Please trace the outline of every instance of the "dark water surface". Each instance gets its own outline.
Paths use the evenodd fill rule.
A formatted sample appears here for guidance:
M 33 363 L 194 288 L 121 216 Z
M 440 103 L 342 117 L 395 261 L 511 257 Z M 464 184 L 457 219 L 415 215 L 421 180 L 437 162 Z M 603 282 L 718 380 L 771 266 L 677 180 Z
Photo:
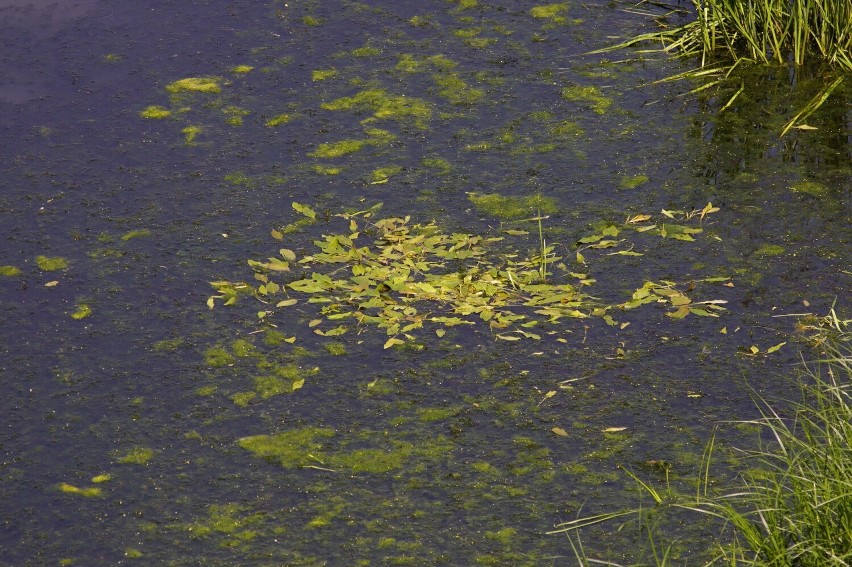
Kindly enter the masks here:
M 817 128 L 776 137 L 797 98 L 814 86 L 780 71 L 745 77 L 749 87 L 722 116 L 712 96 L 678 97 L 685 85 L 650 83 L 689 65 L 630 52 L 594 56 L 582 54 L 648 28 L 648 20 L 605 2 L 540 5 L 521 1 L 302 2 L 189 1 L 160 2 L 0 0 L 0 266 L 8 266 L 0 277 L 0 564 L 16 565 L 473 565 L 570 565 L 575 560 L 565 539 L 544 533 L 576 515 L 635 505 L 639 496 L 619 465 L 655 482 L 666 482 L 653 463 L 665 461 L 684 488 L 698 471 L 703 445 L 719 422 L 754 417 L 753 392 L 771 398 L 795 395 L 789 380 L 803 345 L 790 314 L 849 310 L 852 192 L 849 90 L 831 99 L 808 123 Z M 319 312 L 310 303 L 269 317 L 275 328 L 257 321 L 264 306 L 247 296 L 234 307 L 207 309 L 211 280 L 253 281 L 246 260 L 273 257 L 282 245 L 304 255 L 318 235 L 342 229 L 334 213 L 384 202 L 383 214 L 436 222 L 448 231 L 494 235 L 507 226 L 532 232 L 513 246 L 532 251 L 539 244 L 534 224 L 502 221 L 469 193 L 549 197 L 555 206 L 542 228 L 569 264 L 578 239 L 642 213 L 664 223 L 661 211 L 719 206 L 692 242 L 633 232 L 621 236 L 643 256 L 606 255 L 607 250 L 583 250 L 589 266 L 571 265 L 597 279 L 588 292 L 611 304 L 626 301 L 644 281 L 730 280 L 696 285 L 695 299 L 728 301 L 721 317 L 668 318 L 663 304 L 613 314 L 624 329 L 595 317 L 550 324 L 540 340 L 498 341 L 485 323 L 435 336 L 432 328 L 419 329 L 414 347 L 386 349 L 381 329 L 322 338 L 306 326 Z M 643 537 L 634 529 L 611 535 L 601 529 L 585 534 L 589 548 L 616 562 L 633 559 Z M 321 220 L 275 241 L 269 231 L 297 221 L 293 200 L 316 208 Z M 213 77 L 220 92 L 168 92 L 166 86 L 186 77 Z M 278 456 L 264 460 L 248 451 L 246 437 L 279 434 Z M 706 550 L 687 525 L 672 527 L 687 534 L 676 549 L 683 561 L 698 560 Z M 723 424 L 720 439 L 747 445 L 749 435 Z M 324 158 L 322 150 L 342 141 L 358 150 Z M 729 478 L 738 463 L 723 456 L 718 478 Z M 350 109 L 329 109 L 344 97 L 361 102 Z M 154 105 L 169 116 L 145 118 Z

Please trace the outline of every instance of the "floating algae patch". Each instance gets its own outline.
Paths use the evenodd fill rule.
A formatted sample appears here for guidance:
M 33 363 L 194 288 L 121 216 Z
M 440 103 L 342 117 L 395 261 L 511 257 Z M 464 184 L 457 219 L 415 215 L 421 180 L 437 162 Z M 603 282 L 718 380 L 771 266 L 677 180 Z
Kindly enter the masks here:
M 166 86 L 166 90 L 171 93 L 193 92 L 210 93 L 216 94 L 221 92 L 220 79 L 215 77 L 191 77 L 176 81 Z
M 328 455 L 327 465 L 356 473 L 382 474 L 402 468 L 415 451 L 414 444 L 403 442 L 397 442 L 389 449 L 368 448 Z
M 345 156 L 357 152 L 370 143 L 368 140 L 340 140 L 342 141 L 323 143 L 319 144 L 315 150 L 308 153 L 309 156 L 321 158 L 335 158 Z
M 226 117 L 226 123 L 232 126 L 243 126 L 243 116 L 250 114 L 250 111 L 236 106 L 227 106 L 222 108 L 222 112 Z
M 556 23 L 564 23 L 566 20 L 564 15 L 568 9 L 568 3 L 557 3 L 553 4 L 535 6 L 530 9 L 530 15 L 539 19 L 548 19 L 552 20 Z
M 394 439 L 387 439 L 373 431 L 362 431 L 360 436 L 367 442 L 381 438 L 382 447 L 361 447 L 351 450 L 340 449 L 334 450 L 331 445 L 332 441 L 343 445 L 363 442 L 341 439 L 332 428 L 307 427 L 274 434 L 246 437 L 238 440 L 238 444 L 255 455 L 286 468 L 311 467 L 321 467 L 344 470 L 351 473 L 382 474 L 401 469 L 413 458 L 432 460 L 442 457 L 453 449 L 454 444 L 442 436 L 418 444 Z
M 93 487 L 81 488 L 64 482 L 59 485 L 59 490 L 64 493 L 73 494 L 91 498 L 102 496 L 103 490 L 98 487 Z
M 325 343 L 323 346 L 327 352 L 333 356 L 342 356 L 347 354 L 346 345 L 343 343 L 334 341 L 334 342 Z
M 193 144 L 196 138 L 204 129 L 200 126 L 195 125 L 191 125 L 182 129 L 181 131 L 184 135 L 185 144 L 189 145 Z
M 211 347 L 206 351 L 204 360 L 206 365 L 215 368 L 228 366 L 234 364 L 235 359 L 227 350 L 222 347 Z
M 312 71 L 312 80 L 316 82 L 322 81 L 333 78 L 339 75 L 339 71 L 333 68 L 331 69 L 320 69 Z
M 484 91 L 471 87 L 455 73 L 437 73 L 432 76 L 433 80 L 438 87 L 438 94 L 450 102 L 451 104 L 463 106 L 470 106 L 480 101 L 484 95 Z
M 468 198 L 480 212 L 505 220 L 553 214 L 559 211 L 556 202 L 553 198 L 540 195 L 522 196 L 505 196 L 494 193 L 487 194 L 469 193 Z
M 759 257 L 765 257 L 780 256 L 785 253 L 785 248 L 779 245 L 766 243 L 759 246 L 753 253 L 754 256 Z
M 148 229 L 135 229 L 137 230 L 132 230 L 125 233 L 119 238 L 123 241 L 127 241 L 138 238 L 142 238 L 151 236 L 151 231 Z
M 368 89 L 349 97 L 343 97 L 320 104 L 323 109 L 335 111 L 348 111 L 373 112 L 372 117 L 376 119 L 411 120 L 418 128 L 425 128 L 425 124 L 432 116 L 431 104 L 423 99 L 390 94 L 383 89 Z
M 646 175 L 638 174 L 631 176 L 622 176 L 620 183 L 620 187 L 626 189 L 632 189 L 637 187 L 647 182 L 651 179 Z
M 262 535 L 269 519 L 267 513 L 255 512 L 248 506 L 235 503 L 208 505 L 204 517 L 194 522 L 169 526 L 172 530 L 184 532 L 192 538 L 198 540 L 213 540 L 221 548 L 250 552 L 254 546 L 253 541 Z
M 134 464 L 143 465 L 147 464 L 154 455 L 154 451 L 152 449 L 144 447 L 134 447 L 126 452 L 125 454 L 117 458 L 116 462 L 123 464 Z
M 80 304 L 76 306 L 76 310 L 70 314 L 71 319 L 80 320 L 89 317 L 92 313 L 91 307 L 87 304 Z
M 15 277 L 21 275 L 22 271 L 18 268 L 14 266 L 8 265 L 0 266 L 0 276 L 5 277 Z
M 57 271 L 66 269 L 69 265 L 68 261 L 64 258 L 60 257 L 49 257 L 41 255 L 35 258 L 36 264 L 40 270 L 47 272 Z
M 330 176 L 334 175 L 338 175 L 343 172 L 343 168 L 334 166 L 328 166 L 320 164 L 317 164 L 312 167 L 314 172 L 320 175 L 326 175 Z
M 247 65 L 239 65 L 232 68 L 232 72 L 234 73 L 241 74 L 245 74 L 251 72 L 254 68 L 253 66 Z
M 807 180 L 803 180 L 791 186 L 792 190 L 797 193 L 801 193 L 820 198 L 825 197 L 830 193 L 828 187 L 818 182 Z
M 140 111 L 139 115 L 143 118 L 150 119 L 163 119 L 167 118 L 172 114 L 171 110 L 159 105 L 151 105 Z
M 612 104 L 612 99 L 603 95 L 597 87 L 591 86 L 571 86 L 562 89 L 561 94 L 562 98 L 574 102 L 585 103 L 589 105 L 595 113 L 603 115 L 608 111 Z
M 440 175 L 445 175 L 449 173 L 453 170 L 452 164 L 446 159 L 438 157 L 424 157 L 421 161 L 422 165 L 434 170 Z
M 276 127 L 283 124 L 289 123 L 294 117 L 290 114 L 285 113 L 283 114 L 279 114 L 269 119 L 264 123 L 268 127 Z
M 372 171 L 370 175 L 372 184 L 384 183 L 388 181 L 390 177 L 402 171 L 402 166 L 389 166 L 387 167 L 379 168 Z
M 238 440 L 239 446 L 257 456 L 287 468 L 293 468 L 318 464 L 318 459 L 322 461 L 324 444 L 320 440 L 331 438 L 336 434 L 332 428 L 309 427 L 300 429 L 295 429 L 271 435 L 261 435 L 245 437 Z

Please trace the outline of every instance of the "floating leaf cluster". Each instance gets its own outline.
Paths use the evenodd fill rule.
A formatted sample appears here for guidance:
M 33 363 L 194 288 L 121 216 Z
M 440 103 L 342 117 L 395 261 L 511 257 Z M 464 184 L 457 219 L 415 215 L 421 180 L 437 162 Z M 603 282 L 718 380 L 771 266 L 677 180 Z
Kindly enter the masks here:
M 464 233 L 444 233 L 435 223 L 413 224 L 410 217 L 374 218 L 381 204 L 366 210 L 336 215 L 348 223 L 348 229 L 313 241 L 317 251 L 299 258 L 291 249 L 284 248 L 266 261 L 248 260 L 260 285 L 222 281 L 211 283 L 218 293 L 208 299 L 211 309 L 219 299 L 226 305 L 234 304 L 241 293 L 252 294 L 267 306 L 257 315 L 264 320 L 279 309 L 312 304 L 318 313 L 308 324 L 318 336 L 334 337 L 371 326 L 383 329 L 387 334 L 386 348 L 416 339 L 412 333 L 430 323 L 440 338 L 449 327 L 486 323 L 498 339 L 514 341 L 524 338 L 541 339 L 541 335 L 533 330 L 545 323 L 556 323 L 565 318 L 601 317 L 610 325 L 618 325 L 611 314 L 614 309 L 629 310 L 652 302 L 671 306 L 670 317 L 681 319 L 687 315 L 716 316 L 725 300 L 694 302 L 686 294 L 696 286 L 693 280 L 682 291 L 671 281 L 646 282 L 624 303 L 607 304 L 583 291 L 596 281 L 585 272 L 571 270 L 541 236 L 541 217 L 534 218 L 539 222 L 539 246 L 527 255 L 508 247 L 503 236 L 486 237 Z M 622 230 L 630 229 L 688 241 L 702 228 L 670 224 L 648 224 L 651 215 L 639 215 L 628 219 L 621 228 L 612 225 L 579 241 L 579 247 L 616 250 L 608 254 L 642 255 L 629 249 L 617 249 L 624 241 L 617 239 Z M 662 211 L 666 217 L 701 218 L 718 209 L 709 205 L 702 212 L 684 213 Z M 317 214 L 308 206 L 293 202 L 293 209 L 312 222 Z M 505 230 L 507 236 L 528 236 L 527 230 Z M 285 231 L 273 231 L 272 236 L 282 241 Z M 727 282 L 727 277 L 700 280 L 707 282 Z M 577 263 L 586 264 L 578 248 Z

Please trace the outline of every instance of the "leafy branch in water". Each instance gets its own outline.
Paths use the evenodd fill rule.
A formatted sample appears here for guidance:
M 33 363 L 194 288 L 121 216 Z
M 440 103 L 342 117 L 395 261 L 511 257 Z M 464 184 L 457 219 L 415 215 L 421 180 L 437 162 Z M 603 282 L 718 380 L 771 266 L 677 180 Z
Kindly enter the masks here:
M 436 223 L 412 224 L 410 217 L 375 218 L 381 204 L 366 210 L 335 215 L 348 224 L 348 230 L 324 235 L 313 243 L 317 250 L 299 259 L 291 249 L 283 248 L 266 262 L 248 260 L 258 285 L 221 281 L 211 282 L 217 293 L 208 299 L 211 309 L 217 300 L 232 306 L 240 294 L 251 294 L 266 306 L 257 315 L 266 320 L 277 310 L 308 304 L 317 308 L 316 316 L 307 324 L 320 336 L 337 336 L 372 325 L 386 331 L 385 349 L 415 339 L 412 333 L 430 323 L 440 338 L 449 327 L 486 323 L 499 340 L 541 339 L 533 329 L 544 323 L 556 323 L 563 319 L 601 317 L 610 325 L 618 325 L 610 313 L 615 309 L 628 310 L 650 303 L 668 304 L 672 318 L 682 318 L 689 314 L 716 317 L 724 300 L 695 303 L 687 295 L 697 282 L 691 282 L 685 291 L 678 290 L 675 281 L 645 282 L 625 303 L 607 304 L 583 291 L 596 281 L 585 272 L 572 271 L 554 251 L 554 245 L 545 243 L 540 215 L 532 219 L 539 223 L 539 248 L 528 256 L 512 249 L 506 251 L 505 236 L 486 237 L 464 233 L 444 233 Z M 684 225 L 643 223 L 652 217 L 643 214 L 629 219 L 621 228 L 610 226 L 598 234 L 581 239 L 579 245 L 594 249 L 613 248 L 621 242 L 605 238 L 628 229 L 691 241 L 703 229 Z M 317 214 L 309 207 L 293 202 L 293 209 L 313 223 Z M 718 209 L 709 205 L 701 212 L 677 213 L 687 220 L 704 217 Z M 518 237 L 530 234 L 522 230 L 505 230 L 505 234 Z M 287 228 L 271 232 L 280 241 L 289 232 Z M 577 262 L 585 265 L 585 260 L 578 251 Z M 610 253 L 638 255 L 630 250 Z M 728 281 L 726 277 L 701 281 Z M 662 211 L 672 219 L 675 212 Z M 494 250 L 499 242 L 502 250 Z

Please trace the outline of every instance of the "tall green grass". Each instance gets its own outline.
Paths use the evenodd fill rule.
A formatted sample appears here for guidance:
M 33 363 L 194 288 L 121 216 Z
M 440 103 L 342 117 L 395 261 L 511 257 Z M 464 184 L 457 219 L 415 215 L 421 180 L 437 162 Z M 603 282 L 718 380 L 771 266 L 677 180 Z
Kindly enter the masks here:
M 639 35 L 619 44 L 592 53 L 605 52 L 647 42 L 662 43 L 662 50 L 700 58 L 699 69 L 672 78 L 699 77 L 713 75 L 726 80 L 733 69 L 742 62 L 803 65 L 811 61 L 820 61 L 835 70 L 835 77 L 785 125 L 782 135 L 798 122 L 813 113 L 843 82 L 845 74 L 852 73 L 852 3 L 848 0 L 692 0 L 695 11 L 695 19 L 676 28 L 666 26 L 660 31 Z M 731 104 L 733 97 L 723 108 Z
M 761 418 L 750 422 L 761 429 L 763 444 L 756 450 L 748 452 L 751 467 L 740 476 L 740 484 L 729 491 L 713 493 L 709 477 L 714 440 L 709 443 L 694 499 L 675 497 L 668 502 L 661 492 L 640 481 L 640 485 L 655 502 L 654 513 L 689 511 L 718 521 L 719 532 L 711 539 L 714 551 L 707 563 L 769 567 L 844 567 L 852 565 L 852 333 L 848 329 L 851 321 L 840 321 L 832 311 L 833 329 L 827 329 L 819 345 L 825 355 L 808 366 L 801 380 L 802 398 L 782 413 L 764 400 L 758 400 Z M 648 535 L 650 565 L 672 565 L 669 548 L 658 544 L 648 509 L 637 509 L 579 519 L 556 527 L 553 533 L 577 534 L 582 528 L 628 516 L 638 517 Z M 579 563 L 585 565 L 614 563 L 589 559 L 579 539 L 569 539 Z

